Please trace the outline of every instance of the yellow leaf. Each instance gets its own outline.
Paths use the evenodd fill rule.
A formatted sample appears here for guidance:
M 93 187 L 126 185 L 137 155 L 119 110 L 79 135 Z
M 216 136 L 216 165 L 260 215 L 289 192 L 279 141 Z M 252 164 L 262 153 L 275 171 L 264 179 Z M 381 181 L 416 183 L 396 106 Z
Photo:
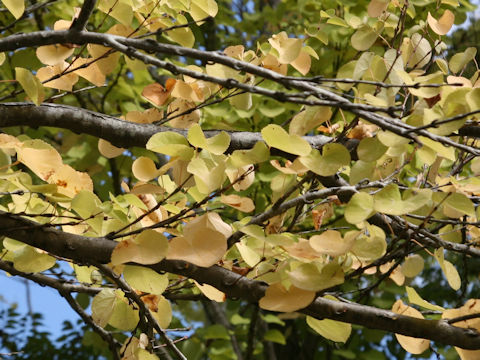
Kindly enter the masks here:
M 241 167 L 237 169 L 232 169 L 234 170 L 228 169 L 226 171 L 227 176 L 232 184 L 233 182 L 233 188 L 237 191 L 241 191 L 245 190 L 253 184 L 255 177 L 255 172 L 252 170 L 253 166 L 251 165 L 247 165 Z M 247 176 L 244 174 L 248 172 Z
M 37 57 L 43 64 L 48 65 L 53 65 L 62 64 L 64 61 L 66 59 L 73 54 L 75 48 L 70 48 L 65 46 L 54 44 L 56 45 L 51 45 L 41 46 L 37 48 L 36 53 Z
M 113 312 L 116 300 L 115 291 L 111 289 L 103 289 L 94 297 L 91 305 L 92 311 L 92 317 L 94 322 L 101 327 L 105 327 L 109 320 Z
M 311 60 L 310 55 L 306 52 L 301 50 L 297 58 L 293 61 L 290 64 L 303 75 L 305 75 L 309 72 L 311 65 Z
M 358 224 L 362 222 L 368 218 L 371 214 L 373 209 L 373 197 L 367 193 L 360 192 L 355 194 L 354 194 L 346 206 L 344 216 L 347 221 L 352 224 Z
M 300 54 L 302 46 L 302 42 L 300 39 L 288 38 L 287 32 L 281 32 L 281 33 L 274 35 L 268 40 L 270 44 L 279 54 L 278 61 L 283 64 L 288 64 L 295 60 Z
M 426 301 L 422 298 L 420 296 L 415 290 L 414 288 L 406 286 L 406 289 L 408 297 L 410 303 L 417 305 L 430 310 L 437 311 L 444 311 L 445 309 L 437 305 L 434 305 Z
M 420 354 L 429 348 L 430 341 L 425 339 L 409 337 L 403 335 L 395 334 L 396 337 L 400 345 L 407 351 L 413 354 Z M 423 315 L 417 310 L 411 307 L 404 304 L 401 300 L 397 300 L 394 304 L 392 308 L 392 312 L 399 314 L 416 318 L 423 319 Z
M 385 234 L 382 229 L 374 225 L 367 224 L 367 232 L 368 236 L 360 232 L 354 231 L 347 232 L 345 235 L 345 238 L 351 236 L 355 238 L 354 244 L 352 247 L 351 251 L 359 260 L 366 261 L 372 261 L 382 257 L 385 253 L 387 245 L 385 238 Z
M 22 143 L 17 149 L 17 159 L 26 166 L 40 178 L 45 181 L 49 181 L 50 177 L 63 165 L 61 156 L 52 146 L 42 140 L 34 139 L 36 140 L 28 140 Z
M 132 167 L 132 172 L 134 176 L 138 179 L 142 181 L 147 182 L 151 180 L 159 175 L 159 171 L 156 167 L 154 162 L 149 157 L 142 156 L 134 160 Z
M 81 172 L 77 171 L 70 166 L 63 163 L 52 175 L 48 180 L 49 183 L 57 185 L 57 189 L 58 193 L 65 195 L 72 198 L 82 190 L 93 191 L 93 184 L 92 180 L 89 175 L 85 172 Z
M 354 49 L 360 51 L 364 51 L 369 49 L 375 42 L 378 36 L 378 35 L 369 25 L 365 25 L 360 28 L 352 35 L 351 39 L 351 43 Z
M 297 135 L 291 135 L 286 132 L 283 128 L 278 125 L 270 124 L 263 128 L 261 132 L 263 138 L 268 145 L 289 153 L 297 155 L 304 156 L 308 155 L 312 150 L 308 142 Z
M 2 0 L 2 2 L 5 6 L 12 14 L 16 19 L 18 19 L 23 15 L 25 8 L 25 1 L 23 0 Z
M 31 101 L 38 105 L 43 102 L 44 96 L 44 92 L 43 87 L 39 79 L 35 76 L 28 70 L 20 67 L 15 67 L 15 78 L 20 84 Z
M 183 99 L 176 98 L 168 106 L 169 117 L 173 117 L 173 119 L 168 122 L 173 128 L 187 129 L 193 125 L 199 122 L 201 113 L 199 109 L 191 110 L 195 108 L 195 103 L 189 102 Z
M 412 278 L 416 276 L 423 270 L 424 266 L 424 262 L 423 258 L 419 255 L 418 254 L 414 254 L 405 258 L 405 260 L 401 267 L 403 274 L 407 277 L 412 277 Z
M 448 261 L 444 259 L 443 247 L 436 249 L 434 255 L 440 266 L 446 278 L 448 283 L 452 289 L 456 291 L 456 290 L 460 289 L 461 283 L 461 279 L 456 269 L 453 264 Z
M 213 0 L 196 0 L 191 2 L 190 9 L 190 14 L 194 20 L 198 22 L 198 21 L 210 16 L 210 17 L 214 17 L 218 11 L 218 7 L 217 3 Z M 204 22 L 199 22 L 198 25 L 200 25 Z
M 101 155 L 107 158 L 114 158 L 121 155 L 125 150 L 124 148 L 119 148 L 113 145 L 109 142 L 103 139 L 99 139 L 98 144 L 98 149 Z
M 206 284 L 201 285 L 196 281 L 194 281 L 195 284 L 202 293 L 209 299 L 218 302 L 224 302 L 226 299 L 226 294 L 218 290 L 214 287 L 210 285 Z
M 376 18 L 380 16 L 387 8 L 389 3 L 389 0 L 371 0 L 367 8 L 368 15 L 371 17 Z
M 326 264 L 322 264 L 315 262 L 310 263 L 303 263 L 293 268 L 293 270 L 288 273 L 288 277 L 292 284 L 299 288 L 310 291 L 317 291 L 341 284 L 344 282 L 344 273 L 339 264 L 333 262 Z
M 177 259 L 187 261 L 199 266 L 206 267 L 212 266 L 222 259 L 227 249 L 227 239 L 232 233 L 231 227 L 223 221 L 217 213 L 210 212 L 198 217 L 188 223 L 185 227 L 183 233 L 184 237 L 177 237 L 171 240 L 169 245 L 169 249 L 167 259 Z
M 133 18 L 133 13 L 131 3 L 127 0 L 103 0 L 99 2 L 98 9 L 109 15 L 117 20 L 122 24 L 126 26 L 130 26 Z
M 133 288 L 140 291 L 151 294 L 157 294 L 159 295 L 163 293 L 168 285 L 168 274 L 160 274 L 153 270 L 149 268 L 138 266 L 126 265 L 123 271 L 123 275 L 127 283 Z
M 14 252 L 13 259 L 13 264 L 15 269 L 22 272 L 27 273 L 35 273 L 44 271 L 54 266 L 56 262 L 56 259 L 42 251 L 35 248 L 27 245 Z
M 113 308 L 110 318 L 108 319 L 108 323 L 115 328 L 125 331 L 129 331 L 134 329 L 138 323 L 139 319 L 139 312 L 134 306 L 124 295 L 119 289 L 115 293 L 115 302 Z
M 437 20 L 428 12 L 427 19 L 427 21 L 430 27 L 436 34 L 441 35 L 446 35 L 449 31 L 453 25 L 455 18 L 454 14 L 449 10 L 445 10 L 444 14 Z
M 300 156 L 299 161 L 311 171 L 321 176 L 330 176 L 335 174 L 340 168 L 349 164 L 351 159 L 350 154 L 344 145 L 334 143 L 330 143 L 322 146 L 322 155 L 318 150 L 314 149 L 306 156 Z
M 331 230 L 327 230 L 321 234 L 312 236 L 309 241 L 312 248 L 319 253 L 328 255 L 333 256 L 337 256 L 342 255 L 348 252 L 352 246 L 355 238 L 343 238 L 339 231 Z
M 337 342 L 341 342 L 345 343 L 348 339 L 351 333 L 352 328 L 350 324 L 328 319 L 319 320 L 314 318 L 310 316 L 307 316 L 306 319 L 307 324 L 320 335 L 332 341 Z
M 74 72 L 78 75 L 84 78 L 93 84 L 97 86 L 103 86 L 106 80 L 105 75 L 100 70 L 97 64 L 95 63 L 93 58 L 77 58 L 71 65 L 71 69 L 76 69 Z
M 300 289 L 292 285 L 288 290 L 280 283 L 276 283 L 270 285 L 267 289 L 264 296 L 260 299 L 259 304 L 260 308 L 271 311 L 288 312 L 296 311 L 306 307 L 315 299 L 315 292 Z
M 36 75 L 39 80 L 43 83 L 43 86 L 60 90 L 68 91 L 68 92 L 72 91 L 73 86 L 78 82 L 78 76 L 74 73 L 70 73 L 63 75 L 57 79 L 52 80 L 45 82 L 55 76 L 61 74 L 65 70 L 68 64 L 64 62 L 63 63 L 52 66 L 43 67 L 38 70 Z
M 170 302 L 162 296 L 161 295 L 156 297 L 156 302 L 155 306 L 157 310 L 158 311 L 149 310 L 151 311 L 153 316 L 158 322 L 161 328 L 166 328 L 170 325 L 172 318 L 172 310 Z
M 218 155 L 223 154 L 228 148 L 230 144 L 230 136 L 226 132 L 222 131 L 216 135 L 210 138 L 206 138 L 202 130 L 200 125 L 194 124 L 189 128 L 188 135 L 188 140 L 193 147 L 201 148 L 205 149 L 211 153 Z
M 311 130 L 325 122 L 329 120 L 332 114 L 331 107 L 325 107 L 309 106 L 294 116 L 289 126 L 289 134 L 303 136 Z
M 155 264 L 165 258 L 169 244 L 165 236 L 160 233 L 150 229 L 147 229 L 133 239 L 129 239 L 119 242 L 112 252 L 111 260 L 113 265 L 116 265 L 129 262 L 135 262 L 141 264 Z
M 251 198 L 243 197 L 234 194 L 230 195 L 226 195 L 222 194 L 221 197 L 220 201 L 225 204 L 243 212 L 250 212 L 254 210 L 255 206 Z

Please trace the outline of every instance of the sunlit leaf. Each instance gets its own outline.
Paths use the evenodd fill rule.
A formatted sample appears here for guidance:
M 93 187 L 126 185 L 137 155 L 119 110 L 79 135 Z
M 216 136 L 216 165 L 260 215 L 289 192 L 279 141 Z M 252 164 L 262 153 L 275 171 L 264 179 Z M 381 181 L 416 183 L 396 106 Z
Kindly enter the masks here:
M 286 312 L 290 312 L 302 309 L 309 305 L 315 298 L 315 291 L 308 291 L 300 289 L 292 285 L 288 290 L 280 283 L 270 284 L 265 293 L 265 296 L 260 299 L 259 306 L 263 309 L 273 311 Z

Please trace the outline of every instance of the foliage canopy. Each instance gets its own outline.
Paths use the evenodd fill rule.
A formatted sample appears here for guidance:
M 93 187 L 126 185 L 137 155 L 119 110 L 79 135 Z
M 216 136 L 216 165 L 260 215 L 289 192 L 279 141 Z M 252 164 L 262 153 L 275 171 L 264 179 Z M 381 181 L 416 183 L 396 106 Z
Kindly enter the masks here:
M 47 0 L 43 2 L 1 0 L 0 75 L 3 79 L 0 95 L 0 200 L 1 270 L 57 290 L 88 326 L 83 341 L 113 359 L 332 359 L 348 358 L 383 359 L 404 356 L 405 351 L 421 357 L 440 356 L 467 360 L 480 358 L 480 302 L 478 298 L 480 159 L 478 116 L 480 112 L 480 76 L 475 47 L 450 47 L 447 33 L 474 8 L 467 0 L 276 1 L 172 0 Z

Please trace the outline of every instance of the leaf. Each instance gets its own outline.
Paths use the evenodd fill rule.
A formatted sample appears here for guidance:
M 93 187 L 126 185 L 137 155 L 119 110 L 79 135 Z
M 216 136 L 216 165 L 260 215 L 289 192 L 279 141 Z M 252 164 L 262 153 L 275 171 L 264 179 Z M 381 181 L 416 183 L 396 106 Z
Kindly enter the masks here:
M 286 32 L 281 32 L 281 33 L 274 35 L 268 40 L 270 44 L 279 54 L 278 61 L 283 64 L 288 64 L 295 60 L 299 56 L 302 46 L 302 41 L 299 39 L 289 38 Z
M 366 162 L 375 161 L 379 159 L 386 151 L 388 148 L 379 141 L 377 137 L 369 137 L 362 139 L 357 147 L 357 154 L 359 159 Z
M 374 202 L 372 196 L 367 193 L 358 192 L 354 194 L 348 203 L 345 209 L 345 218 L 349 223 L 354 224 L 358 224 L 362 222 L 368 218 L 372 213 Z
M 368 15 L 371 17 L 376 18 L 378 17 L 387 9 L 389 2 L 388 0 L 371 0 L 367 8 Z
M 303 263 L 295 267 L 292 271 L 288 272 L 288 277 L 292 284 L 299 288 L 310 291 L 317 291 L 341 284 L 344 282 L 344 273 L 342 268 L 335 261 L 327 264 L 309 263 Z
M 15 67 L 15 77 L 22 87 L 25 92 L 32 102 L 39 106 L 43 101 L 44 97 L 44 92 L 43 87 L 39 79 L 35 76 L 28 70 L 20 67 Z
M 312 236 L 309 241 L 312 248 L 320 254 L 324 254 L 332 256 L 337 256 L 345 254 L 349 251 L 353 244 L 354 238 L 343 238 L 339 231 L 331 230 L 327 230 L 321 234 Z
M 146 147 L 149 150 L 171 156 L 179 157 L 184 160 L 190 160 L 193 156 L 194 150 L 190 146 L 187 140 L 180 134 L 170 131 L 155 133 L 147 142 Z
M 345 343 L 350 336 L 352 328 L 350 324 L 344 323 L 337 321 L 329 319 L 318 320 L 310 316 L 306 316 L 306 321 L 309 326 L 319 334 L 327 339 L 336 342 L 341 342 Z
M 360 28 L 352 35 L 351 39 L 351 43 L 354 49 L 360 51 L 364 51 L 369 49 L 375 42 L 378 36 L 378 35 L 369 25 L 365 25 Z
M 159 171 L 156 167 L 154 162 L 149 157 L 142 156 L 134 160 L 132 167 L 132 172 L 134 176 L 138 179 L 142 181 L 147 182 L 151 180 L 159 175 Z
M 163 106 L 167 102 L 174 87 L 177 80 L 170 78 L 166 80 L 165 89 L 161 84 L 155 83 L 147 85 L 142 91 L 142 95 L 156 106 Z
M 286 340 L 284 335 L 277 329 L 270 329 L 264 334 L 263 339 L 263 341 L 268 341 L 276 343 L 283 345 L 286 345 Z
M 18 250 L 14 252 L 13 259 L 13 264 L 15 269 L 22 272 L 27 273 L 33 273 L 42 272 L 53 267 L 56 263 L 56 259 L 43 251 L 27 245 Z
M 2 0 L 2 2 L 5 6 L 12 14 L 16 19 L 17 19 L 21 18 L 24 12 L 25 8 L 25 1 L 23 0 Z
M 101 155 L 109 159 L 117 157 L 124 153 L 125 149 L 123 148 L 119 148 L 113 145 L 109 142 L 103 139 L 99 139 L 98 144 L 98 149 Z
M 110 289 L 102 289 L 93 299 L 91 306 L 92 310 L 92 317 L 94 322 L 101 327 L 105 327 L 113 313 L 114 308 L 116 300 L 115 290 Z
M 99 2 L 98 9 L 109 15 L 117 20 L 124 25 L 130 26 L 133 18 L 133 13 L 131 3 L 129 5 L 129 1 L 125 0 L 103 0 Z
M 124 269 L 123 274 L 125 280 L 129 285 L 135 289 L 146 293 L 159 295 L 163 293 L 168 285 L 168 274 L 160 274 L 153 270 L 149 268 L 137 266 L 130 265 L 126 265 Z
M 209 299 L 218 302 L 223 302 L 226 300 L 226 296 L 225 293 L 224 293 L 212 286 L 207 284 L 200 284 L 196 281 L 194 281 L 194 282 L 197 287 L 202 293 L 204 295 Z
M 220 200 L 221 202 L 238 210 L 247 213 L 252 211 L 255 209 L 255 205 L 251 199 L 247 197 L 242 197 L 238 195 L 235 194 L 227 195 L 222 194 Z
M 392 215 L 402 215 L 416 210 L 423 206 L 430 200 L 431 192 L 427 189 L 418 190 L 416 194 L 409 198 L 402 200 L 398 186 L 395 184 L 389 184 L 374 195 L 374 211 Z
M 385 235 L 384 231 L 380 228 L 374 225 L 367 224 L 368 236 L 355 231 L 348 232 L 345 234 L 345 238 L 352 236 L 355 240 L 354 244 L 351 249 L 351 251 L 359 260 L 364 261 L 372 261 L 377 259 L 383 256 L 386 252 L 387 244 L 385 239 Z
M 430 27 L 436 34 L 441 35 L 446 35 L 450 30 L 453 25 L 455 19 L 455 15 L 449 10 L 447 9 L 441 17 L 437 20 L 428 12 L 427 19 L 427 21 Z
M 198 191 L 203 194 L 208 194 L 216 190 L 221 187 L 226 178 L 225 174 L 226 164 L 222 159 L 217 163 L 208 159 L 204 159 L 200 157 L 197 157 L 190 162 L 187 167 L 187 171 L 194 175 L 195 182 L 197 186 Z
M 323 107 L 309 106 L 294 116 L 289 126 L 289 134 L 303 136 L 311 130 L 324 122 L 329 120 L 332 114 L 331 108 L 327 107 Z
M 190 14 L 195 21 L 197 22 L 206 18 L 210 16 L 213 17 L 217 14 L 218 10 L 218 4 L 213 0 L 196 0 L 191 3 L 190 8 Z M 197 25 L 200 25 L 204 22 L 201 22 Z
M 168 31 L 167 34 L 173 41 L 187 48 L 190 48 L 194 46 L 195 40 L 194 34 L 190 28 L 186 27 L 187 28 L 178 28 Z
M 170 302 L 162 296 L 157 296 L 156 299 L 157 303 L 156 301 L 155 307 L 157 308 L 157 311 L 152 311 L 152 309 L 149 310 L 151 310 L 154 317 L 158 322 L 161 328 L 168 328 L 172 320 L 172 308 Z
M 235 150 L 230 157 L 229 160 L 233 167 L 238 168 L 248 165 L 253 164 L 261 163 L 268 160 L 270 154 L 267 146 L 263 142 L 259 141 L 255 143 L 253 148 L 249 150 Z
M 315 173 L 322 176 L 330 176 L 335 174 L 342 167 L 350 164 L 350 155 L 347 149 L 343 145 L 335 143 L 330 143 L 323 146 L 321 155 L 318 150 L 313 150 L 306 156 L 300 156 L 299 161 L 310 170 Z
M 456 291 L 460 289 L 461 285 L 461 279 L 456 269 L 453 264 L 448 261 L 444 259 L 443 247 L 439 247 L 441 248 L 436 249 L 434 253 L 435 257 L 441 268 L 446 278 L 448 283 L 452 289 Z
M 219 155 L 223 154 L 226 151 L 230 144 L 230 136 L 226 132 L 222 131 L 216 135 L 207 139 L 204 134 L 199 124 L 194 124 L 189 128 L 188 135 L 188 140 L 193 147 L 202 148 L 214 154 Z
M 263 128 L 261 132 L 262 136 L 266 143 L 270 146 L 281 150 L 288 153 L 297 155 L 304 156 L 308 155 L 312 149 L 306 140 L 297 135 L 289 135 L 283 128 L 278 125 L 270 124 Z
M 106 79 L 105 74 L 102 73 L 96 62 L 94 58 L 82 58 L 78 57 L 71 64 L 71 68 L 75 69 L 75 74 L 82 77 L 97 86 L 104 86 Z
M 438 156 L 441 156 L 448 160 L 455 161 L 456 157 L 455 152 L 455 148 L 451 146 L 450 147 L 446 147 L 446 146 L 436 141 L 423 137 L 419 137 L 419 140 L 426 146 L 436 152 Z
M 53 65 L 62 64 L 64 61 L 66 59 L 72 55 L 74 51 L 73 46 L 72 48 L 61 45 L 53 44 L 55 45 L 50 45 L 42 46 L 38 47 L 36 51 L 36 55 L 41 62 L 46 65 Z
M 307 307 L 315 298 L 315 292 L 303 290 L 291 285 L 288 290 L 280 283 L 276 283 L 270 285 L 267 289 L 264 296 L 259 301 L 260 308 L 271 311 L 286 312 L 293 312 Z
M 437 305 L 434 305 L 426 301 L 422 298 L 420 296 L 416 291 L 414 288 L 406 286 L 406 289 L 408 297 L 410 303 L 420 306 L 426 309 L 435 311 L 439 311 L 443 312 L 445 309 Z
M 126 331 L 130 331 L 134 329 L 137 325 L 139 321 L 139 311 L 133 307 L 133 305 L 125 297 L 121 291 L 117 290 L 115 293 L 115 301 L 112 313 L 108 321 L 108 324 L 120 330 Z
M 402 273 L 407 277 L 414 277 L 421 273 L 424 267 L 424 262 L 423 258 L 419 255 L 418 254 L 414 254 L 407 257 L 406 257 L 404 262 L 402 265 L 401 270 L 402 268 Z
M 475 58 L 477 51 L 478 50 L 474 47 L 469 47 L 463 52 L 457 53 L 451 57 L 450 61 L 449 62 L 449 67 L 451 71 L 455 74 L 459 72 L 471 61 Z
M 395 334 L 396 337 L 400 345 L 407 351 L 413 354 L 420 354 L 427 350 L 430 345 L 430 341 L 424 339 L 409 337 L 403 335 Z M 401 300 L 397 300 L 392 307 L 392 311 L 395 313 L 416 318 L 423 319 L 423 315 L 417 310 L 411 307 L 404 304 Z
M 183 237 L 176 237 L 170 241 L 167 259 L 177 259 L 187 261 L 199 266 L 206 267 L 212 266 L 222 259 L 227 249 L 227 239 L 232 233 L 231 227 L 223 221 L 217 213 L 210 212 L 198 217 L 188 223 L 183 230 Z
M 122 241 L 117 244 L 112 253 L 111 260 L 113 265 L 116 265 L 129 262 L 133 262 L 141 264 L 155 264 L 165 258 L 169 244 L 165 236 L 158 232 L 150 229 L 148 229 L 137 235 L 134 239 L 130 238 Z
M 102 212 L 101 205 L 102 204 L 100 200 L 93 192 L 85 190 L 81 190 L 72 200 L 71 205 L 71 209 L 78 213 L 84 220 L 92 216 L 92 215 L 96 215 Z

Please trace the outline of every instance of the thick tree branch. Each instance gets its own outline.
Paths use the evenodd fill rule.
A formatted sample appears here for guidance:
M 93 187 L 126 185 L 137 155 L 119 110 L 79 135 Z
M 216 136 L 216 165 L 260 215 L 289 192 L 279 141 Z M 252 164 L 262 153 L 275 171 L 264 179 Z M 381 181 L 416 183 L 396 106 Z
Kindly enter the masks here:
M 174 131 L 186 136 L 188 131 L 184 130 L 146 124 L 138 124 L 122 120 L 115 117 L 80 108 L 65 105 L 49 104 L 43 104 L 39 106 L 29 103 L 1 103 L 0 108 L 0 127 L 23 126 L 35 127 L 42 126 L 56 127 L 70 130 L 76 133 L 84 133 L 104 139 L 119 147 L 127 148 L 134 146 L 144 147 L 151 136 L 159 132 L 168 131 Z M 260 133 L 254 132 L 229 132 L 231 142 L 227 152 L 242 149 L 250 149 L 259 141 L 263 141 Z M 319 148 L 332 140 L 328 137 L 321 135 L 304 137 L 312 147 Z M 215 136 L 220 131 L 212 130 L 203 131 L 207 137 Z
M 315 301 L 301 312 L 319 318 L 327 318 L 414 337 L 424 338 L 467 349 L 480 349 L 480 334 L 474 330 L 455 327 L 442 320 L 424 320 L 401 315 L 385 310 L 363 305 L 334 301 L 318 297 Z M 59 230 L 47 228 L 28 220 L 12 214 L 0 212 L 0 234 L 4 235 L 59 256 L 65 257 L 81 263 L 97 263 L 104 264 L 110 261 L 111 253 L 117 242 L 102 238 L 91 238 L 63 232 Z M 200 283 L 205 283 L 213 286 L 233 298 L 240 298 L 250 302 L 257 303 L 264 294 L 267 287 L 265 283 L 249 279 L 219 266 L 204 268 L 182 261 L 174 260 L 164 260 L 159 263 L 149 267 L 160 272 L 165 271 L 194 279 Z
M 78 18 L 74 19 L 70 28 L 70 31 L 77 32 L 83 31 L 95 7 L 97 0 L 84 0 L 84 2 L 81 8 Z

